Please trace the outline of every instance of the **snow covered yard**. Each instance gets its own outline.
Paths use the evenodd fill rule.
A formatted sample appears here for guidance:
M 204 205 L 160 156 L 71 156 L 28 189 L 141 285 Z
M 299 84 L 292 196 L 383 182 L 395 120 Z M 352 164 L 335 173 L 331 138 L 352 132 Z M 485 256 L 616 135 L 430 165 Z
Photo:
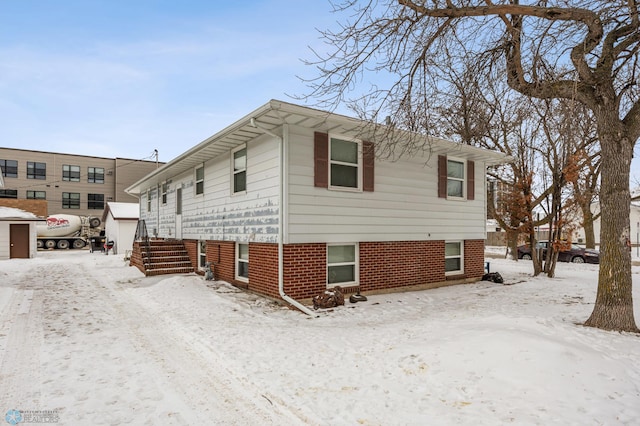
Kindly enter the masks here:
M 59 424 L 240 425 L 258 424 L 379 425 L 523 424 L 628 425 L 640 423 L 640 336 L 600 331 L 575 325 L 589 317 L 595 298 L 598 265 L 557 264 L 557 279 L 530 278 L 531 263 L 491 258 L 491 270 L 500 272 L 509 286 L 487 282 L 423 291 L 370 296 L 368 302 L 347 305 L 311 318 L 222 283 L 211 283 L 195 275 L 144 278 L 137 269 L 126 266 L 121 257 L 72 251 L 39 252 L 37 258 L 0 261 L 0 410 L 53 412 Z M 640 267 L 634 267 L 636 315 L 640 317 Z

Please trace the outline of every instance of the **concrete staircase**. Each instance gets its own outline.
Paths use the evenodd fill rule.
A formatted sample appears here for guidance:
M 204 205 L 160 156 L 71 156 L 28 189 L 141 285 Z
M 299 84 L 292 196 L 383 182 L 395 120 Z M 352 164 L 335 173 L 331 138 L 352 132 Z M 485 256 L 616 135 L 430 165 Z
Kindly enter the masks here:
M 148 241 L 138 241 L 134 242 L 132 254 L 131 253 L 130 265 L 135 266 L 147 276 L 190 273 L 195 271 L 182 241 L 176 240 L 150 240 Z

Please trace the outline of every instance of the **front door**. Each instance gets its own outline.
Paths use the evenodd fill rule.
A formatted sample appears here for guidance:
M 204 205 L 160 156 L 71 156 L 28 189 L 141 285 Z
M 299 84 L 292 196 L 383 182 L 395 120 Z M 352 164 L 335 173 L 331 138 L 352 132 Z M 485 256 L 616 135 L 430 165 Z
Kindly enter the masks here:
M 30 249 L 29 244 L 29 224 L 10 224 L 10 258 L 29 258 L 29 253 Z
M 175 218 L 176 222 L 175 225 L 176 233 L 175 237 L 179 240 L 182 239 L 182 223 L 181 219 L 182 211 L 182 188 L 176 188 L 176 213 Z

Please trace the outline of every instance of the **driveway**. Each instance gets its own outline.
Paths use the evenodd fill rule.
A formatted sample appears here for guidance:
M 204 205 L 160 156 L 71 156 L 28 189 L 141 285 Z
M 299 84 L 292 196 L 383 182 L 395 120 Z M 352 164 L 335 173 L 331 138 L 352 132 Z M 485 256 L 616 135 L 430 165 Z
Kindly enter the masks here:
M 221 357 L 212 345 L 189 340 L 189 335 L 170 318 L 153 315 L 144 301 L 135 298 L 126 290 L 142 280 L 138 269 L 125 267 L 120 257 L 80 251 L 76 252 L 41 252 L 38 256 L 48 258 L 44 263 L 39 259 L 35 267 L 29 267 L 29 259 L 12 260 L 0 273 L 0 300 L 2 311 L 0 323 L 1 379 L 0 408 L 2 415 L 15 408 L 26 422 L 30 416 L 48 416 L 64 424 L 98 425 L 103 424 L 239 424 L 288 424 L 296 419 L 287 410 L 279 408 L 225 368 L 223 362 L 211 362 Z M 145 286 L 154 282 L 150 279 L 145 279 Z

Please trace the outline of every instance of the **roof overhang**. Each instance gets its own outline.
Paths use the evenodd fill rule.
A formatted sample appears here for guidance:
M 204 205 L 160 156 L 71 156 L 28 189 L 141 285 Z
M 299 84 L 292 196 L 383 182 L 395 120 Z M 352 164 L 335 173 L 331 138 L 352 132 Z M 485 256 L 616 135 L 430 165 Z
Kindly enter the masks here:
M 502 153 L 408 132 L 400 132 L 389 126 L 381 125 L 342 115 L 276 100 L 272 100 L 178 156 L 125 189 L 127 193 L 138 197 L 143 191 L 161 184 L 187 171 L 192 170 L 211 159 L 227 153 L 234 148 L 267 133 L 280 135 L 284 124 L 298 126 L 328 133 L 332 132 L 374 142 L 392 138 L 409 140 L 422 139 L 422 152 L 428 151 L 430 155 L 446 154 L 451 155 L 458 153 L 466 158 L 478 161 L 484 161 L 488 166 L 509 162 L 509 157 Z

